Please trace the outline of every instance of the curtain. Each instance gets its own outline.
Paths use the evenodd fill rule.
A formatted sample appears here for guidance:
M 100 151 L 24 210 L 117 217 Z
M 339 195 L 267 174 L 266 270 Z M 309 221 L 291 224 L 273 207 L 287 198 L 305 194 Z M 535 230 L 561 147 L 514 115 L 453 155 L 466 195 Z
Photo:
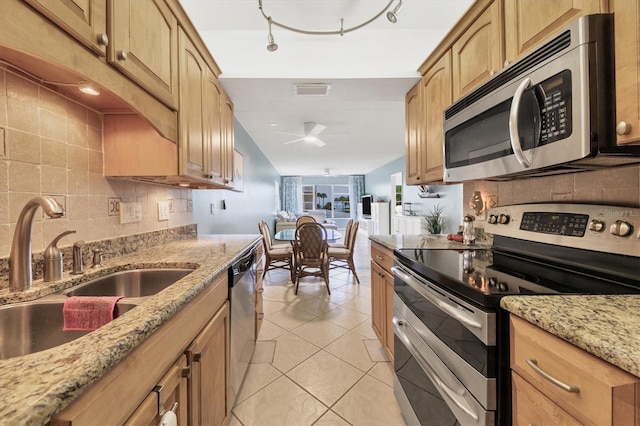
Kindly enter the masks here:
M 361 196 L 365 194 L 364 175 L 350 175 L 349 180 L 350 193 L 349 195 L 351 206 L 353 206 L 350 210 L 350 217 L 355 220 L 357 220 L 357 203 L 359 203 L 361 199 Z
M 281 183 L 282 205 L 282 210 L 289 212 L 298 213 L 300 205 L 299 198 L 300 190 L 301 192 L 302 177 L 298 176 L 284 176 L 281 178 L 282 184 Z

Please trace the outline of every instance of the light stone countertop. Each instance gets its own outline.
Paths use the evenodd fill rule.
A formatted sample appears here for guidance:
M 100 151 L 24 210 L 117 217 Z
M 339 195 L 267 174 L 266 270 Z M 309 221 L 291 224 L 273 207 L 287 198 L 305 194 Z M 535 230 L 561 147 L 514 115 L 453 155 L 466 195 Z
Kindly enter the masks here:
M 210 285 L 218 274 L 226 271 L 233 261 L 262 238 L 258 235 L 200 235 L 196 238 L 173 242 L 121 257 L 107 260 L 103 269 L 89 271 L 81 280 L 86 282 L 89 278 L 125 269 L 159 267 L 184 267 L 195 268 L 193 272 L 159 293 L 148 298 L 134 309 L 104 326 L 74 341 L 44 351 L 0 361 L 0 424 L 15 425 L 37 425 L 46 424 L 54 414 L 66 406 L 88 386 L 94 382 L 180 309 Z M 50 291 L 43 282 L 33 283 L 37 288 L 18 300 L 26 300 L 30 295 L 41 296 Z M 55 292 L 78 283 L 79 277 L 67 278 L 65 272 L 65 280 L 53 284 Z M 10 298 L 4 297 L 3 304 Z
M 381 244 L 391 250 L 398 248 L 413 248 L 436 249 L 479 249 L 490 248 L 491 244 L 481 243 L 477 243 L 472 245 L 455 242 L 456 241 L 447 240 L 446 235 L 418 234 L 411 235 L 407 234 L 403 235 L 398 234 L 396 235 L 373 235 L 369 236 L 370 240 Z
M 630 373 L 640 377 L 640 295 L 554 295 L 552 296 L 508 296 L 501 299 L 501 307 L 531 323 L 608 362 Z

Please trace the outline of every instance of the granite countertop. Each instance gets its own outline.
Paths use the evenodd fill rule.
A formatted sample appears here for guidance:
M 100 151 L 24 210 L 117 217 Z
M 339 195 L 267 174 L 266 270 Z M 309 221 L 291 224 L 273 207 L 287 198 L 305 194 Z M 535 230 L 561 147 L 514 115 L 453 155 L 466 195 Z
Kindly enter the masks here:
M 616 366 L 640 378 L 640 316 L 640 295 L 554 295 L 552 296 L 508 296 L 501 299 L 501 307 L 531 323 Z
M 82 277 L 67 278 L 55 283 L 34 282 L 34 289 L 16 297 L 2 296 L 2 304 L 31 299 L 64 289 L 91 278 L 124 269 L 159 267 L 181 267 L 194 268 L 194 272 L 157 294 L 146 299 L 134 309 L 104 326 L 74 341 L 44 351 L 0 361 L 0 387 L 3 391 L 0 397 L 0 424 L 46 424 L 53 414 L 65 407 L 87 387 L 99 378 L 174 314 L 211 284 L 219 273 L 224 271 L 247 249 L 260 240 L 260 235 L 201 235 L 196 238 L 173 242 L 121 257 L 107 260 L 103 269 L 89 271 Z
M 462 249 L 489 248 L 492 246 L 488 243 L 477 243 L 472 245 L 455 242 L 447 239 L 446 235 L 421 234 L 405 235 L 395 234 L 397 235 L 373 235 L 369 236 L 370 240 L 381 244 L 391 250 L 398 248 L 414 248 L 437 249 Z

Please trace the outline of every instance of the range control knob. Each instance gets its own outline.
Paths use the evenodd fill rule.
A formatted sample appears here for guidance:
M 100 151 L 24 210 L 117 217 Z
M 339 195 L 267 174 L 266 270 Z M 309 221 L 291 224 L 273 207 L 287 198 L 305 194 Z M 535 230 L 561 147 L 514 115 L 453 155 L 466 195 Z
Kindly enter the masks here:
M 621 237 L 625 237 L 629 235 L 633 232 L 633 225 L 627 222 L 620 220 L 618 220 L 610 226 L 610 234 Z
M 603 231 L 605 227 L 605 223 L 604 222 L 599 220 L 593 219 L 589 224 L 589 230 L 597 232 L 601 232 Z
M 510 220 L 510 219 L 509 215 L 505 214 L 500 214 L 498 218 L 498 222 L 501 224 L 508 224 Z
M 491 214 L 488 218 L 488 223 L 492 224 L 496 224 L 498 220 L 498 216 Z

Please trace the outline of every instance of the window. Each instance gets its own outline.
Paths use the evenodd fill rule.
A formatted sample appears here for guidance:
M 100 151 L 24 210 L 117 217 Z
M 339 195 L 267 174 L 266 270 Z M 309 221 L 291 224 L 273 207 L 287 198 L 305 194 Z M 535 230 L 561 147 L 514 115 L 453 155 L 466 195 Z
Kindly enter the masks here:
M 314 210 L 325 210 L 327 217 L 332 219 L 341 218 L 350 218 L 350 212 L 349 185 L 303 185 L 303 211 Z M 311 208 L 308 206 L 314 206 Z

